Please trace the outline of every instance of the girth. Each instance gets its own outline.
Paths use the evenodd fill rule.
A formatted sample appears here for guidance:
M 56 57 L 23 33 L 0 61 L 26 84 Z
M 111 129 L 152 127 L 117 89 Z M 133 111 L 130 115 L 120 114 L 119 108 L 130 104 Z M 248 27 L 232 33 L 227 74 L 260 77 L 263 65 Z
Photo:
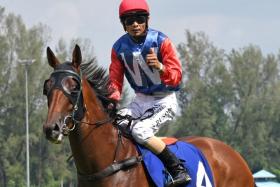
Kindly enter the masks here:
M 134 156 L 127 159 L 119 161 L 114 162 L 114 163 L 107 167 L 103 170 L 99 172 L 91 174 L 86 174 L 78 173 L 78 177 L 80 180 L 89 181 L 99 180 L 106 177 L 111 175 L 121 170 L 123 170 L 134 166 L 142 162 L 142 158 L 141 156 L 137 157 L 138 156 Z

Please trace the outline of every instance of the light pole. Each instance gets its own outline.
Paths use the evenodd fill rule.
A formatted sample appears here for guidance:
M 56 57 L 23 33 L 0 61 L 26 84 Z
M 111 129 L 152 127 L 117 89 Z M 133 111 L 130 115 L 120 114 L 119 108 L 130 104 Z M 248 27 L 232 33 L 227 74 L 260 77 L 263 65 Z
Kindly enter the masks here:
M 25 66 L 25 92 L 26 110 L 26 117 L 25 115 L 26 123 L 26 175 L 27 187 L 30 187 L 30 177 L 29 160 L 29 128 L 28 107 L 28 65 L 30 65 L 35 62 L 35 59 L 29 60 L 25 60 L 27 59 L 21 60 L 22 59 L 18 60 L 19 63 Z

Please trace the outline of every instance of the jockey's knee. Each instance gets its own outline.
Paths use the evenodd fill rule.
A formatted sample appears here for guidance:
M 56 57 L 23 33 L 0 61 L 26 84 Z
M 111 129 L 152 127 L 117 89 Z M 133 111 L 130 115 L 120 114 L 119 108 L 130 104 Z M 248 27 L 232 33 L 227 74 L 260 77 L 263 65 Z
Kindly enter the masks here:
M 145 145 L 148 139 L 154 136 L 153 132 L 148 131 L 150 130 L 138 129 L 133 129 L 131 133 L 132 136 L 134 140 L 138 143 L 142 145 Z

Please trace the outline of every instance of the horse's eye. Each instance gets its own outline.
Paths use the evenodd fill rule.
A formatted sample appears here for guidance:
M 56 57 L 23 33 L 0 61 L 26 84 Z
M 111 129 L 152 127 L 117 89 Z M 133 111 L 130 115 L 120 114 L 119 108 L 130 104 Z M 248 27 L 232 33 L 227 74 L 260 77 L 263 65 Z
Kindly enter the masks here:
M 70 76 L 63 78 L 63 80 L 61 82 L 61 84 L 65 92 L 69 94 L 75 94 L 79 92 L 80 90 L 80 82 L 79 84 L 78 80 L 71 76 Z
M 51 78 L 46 80 L 45 80 L 43 88 L 43 93 L 44 95 L 48 95 L 48 94 L 50 90 L 53 86 L 55 83 L 55 79 Z

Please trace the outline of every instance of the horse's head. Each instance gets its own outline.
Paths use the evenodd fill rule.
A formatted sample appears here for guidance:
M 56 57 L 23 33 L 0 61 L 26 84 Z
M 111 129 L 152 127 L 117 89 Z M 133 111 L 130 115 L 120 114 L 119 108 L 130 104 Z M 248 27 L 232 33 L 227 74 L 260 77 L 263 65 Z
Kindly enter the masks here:
M 75 127 L 75 120 L 81 120 L 84 114 L 83 102 L 82 97 L 82 87 L 81 82 L 80 67 L 82 60 L 81 52 L 79 47 L 80 46 L 76 45 L 72 55 L 72 62 L 66 62 L 61 64 L 52 51 L 48 46 L 47 51 L 47 56 L 49 65 L 55 70 L 50 74 L 50 78 L 45 81 L 44 86 L 44 93 L 47 97 L 48 103 L 48 112 L 47 119 L 43 127 L 44 132 L 48 140 L 49 140 L 55 143 L 61 143 L 62 139 L 64 135 L 68 135 L 69 131 L 73 130 Z

